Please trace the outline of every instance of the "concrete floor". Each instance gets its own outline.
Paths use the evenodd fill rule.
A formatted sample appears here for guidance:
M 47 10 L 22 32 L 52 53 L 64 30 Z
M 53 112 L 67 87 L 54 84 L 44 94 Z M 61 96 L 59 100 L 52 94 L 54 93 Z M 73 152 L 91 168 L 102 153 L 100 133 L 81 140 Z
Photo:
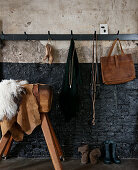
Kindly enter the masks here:
M 63 165 L 63 170 L 138 170 L 138 159 L 124 159 L 120 165 L 113 164 L 107 165 L 106 166 L 103 162 L 99 162 L 97 165 L 93 166 L 90 163 L 86 165 L 82 165 L 80 162 L 80 160 L 69 160 L 62 163 Z M 40 159 L 30 159 L 18 158 L 14 158 L 16 159 L 12 159 L 4 160 L 0 161 L 0 170 L 54 170 L 52 163 L 50 160 Z

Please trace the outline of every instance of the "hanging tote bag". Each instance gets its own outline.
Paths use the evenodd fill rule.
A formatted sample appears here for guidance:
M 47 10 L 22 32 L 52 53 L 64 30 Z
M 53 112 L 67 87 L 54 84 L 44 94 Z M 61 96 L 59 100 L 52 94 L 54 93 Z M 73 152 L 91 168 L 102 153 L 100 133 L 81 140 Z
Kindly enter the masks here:
M 135 69 L 134 64 L 132 59 L 131 54 L 125 54 L 122 48 L 121 43 L 119 39 L 116 39 L 113 43 L 113 44 L 109 52 L 108 56 L 102 57 L 100 58 L 101 64 L 102 79 L 104 84 L 110 85 L 111 84 L 119 84 L 127 82 L 132 80 L 136 77 L 135 74 Z M 120 45 L 121 51 L 121 55 L 117 55 L 111 56 L 113 49 L 117 41 L 118 40 Z

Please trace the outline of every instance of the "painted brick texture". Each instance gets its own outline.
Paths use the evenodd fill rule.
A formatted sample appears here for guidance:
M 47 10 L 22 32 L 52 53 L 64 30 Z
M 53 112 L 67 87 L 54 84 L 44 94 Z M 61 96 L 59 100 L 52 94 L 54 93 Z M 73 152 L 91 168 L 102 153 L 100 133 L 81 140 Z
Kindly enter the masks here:
M 11 78 L 16 79 L 27 79 L 31 83 L 46 83 L 52 85 L 54 88 L 54 97 L 53 102 L 52 109 L 49 115 L 51 121 L 63 150 L 66 157 L 70 157 L 77 158 L 81 156 L 77 151 L 78 146 L 85 143 L 89 144 L 91 148 L 101 147 L 104 140 L 113 140 L 117 142 L 118 148 L 118 152 L 121 157 L 128 158 L 138 158 L 138 91 L 138 64 L 135 65 L 137 78 L 130 82 L 124 84 L 116 85 L 105 85 L 101 83 L 101 92 L 99 98 L 96 102 L 96 125 L 93 127 L 91 123 L 92 119 L 91 107 L 90 88 L 90 76 L 91 64 L 80 64 L 81 68 L 81 74 L 83 82 L 80 88 L 80 92 L 81 100 L 79 112 L 77 114 L 76 118 L 72 119 L 70 123 L 65 123 L 63 115 L 61 113 L 59 105 L 59 96 L 61 89 L 62 82 L 64 73 L 65 64 L 52 64 L 51 66 L 47 64 L 30 63 L 0 63 L 1 73 L 2 78 L 7 79 Z M 49 153 L 40 127 L 37 127 L 34 131 L 30 136 L 25 135 L 23 142 L 18 142 L 13 144 L 10 156 L 28 157 L 32 158 L 45 157 L 49 157 Z

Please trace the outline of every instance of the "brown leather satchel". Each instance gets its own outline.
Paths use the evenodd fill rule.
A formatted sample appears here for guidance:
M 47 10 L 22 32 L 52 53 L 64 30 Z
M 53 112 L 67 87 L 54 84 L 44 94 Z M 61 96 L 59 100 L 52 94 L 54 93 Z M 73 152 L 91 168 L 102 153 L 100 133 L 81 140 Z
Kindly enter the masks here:
M 119 84 L 127 82 L 132 80 L 136 77 L 135 74 L 135 69 L 134 64 L 132 59 L 131 54 L 125 54 L 122 48 L 120 40 L 118 39 L 116 39 L 113 43 L 113 44 L 109 52 L 108 56 L 102 57 L 101 58 L 101 68 L 103 83 L 108 84 Z M 121 50 L 121 55 L 117 55 L 111 56 L 112 51 L 117 41 L 118 40 L 119 40 L 119 42 Z

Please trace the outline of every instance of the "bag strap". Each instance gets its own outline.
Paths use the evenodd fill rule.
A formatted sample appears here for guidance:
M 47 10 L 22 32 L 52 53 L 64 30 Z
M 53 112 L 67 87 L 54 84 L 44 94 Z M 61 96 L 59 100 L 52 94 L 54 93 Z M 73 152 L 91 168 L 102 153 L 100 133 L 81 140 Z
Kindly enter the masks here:
M 108 57 L 110 57 L 114 47 L 117 41 L 118 40 L 120 45 L 121 53 L 121 55 L 124 55 L 125 54 L 122 48 L 122 46 L 120 41 L 121 40 L 117 39 L 113 42 L 111 49 L 110 47 L 110 50 L 108 54 Z
M 36 99 L 39 104 L 40 99 L 39 96 L 39 84 L 33 84 L 33 89 L 32 90 L 33 94 L 36 98 Z

